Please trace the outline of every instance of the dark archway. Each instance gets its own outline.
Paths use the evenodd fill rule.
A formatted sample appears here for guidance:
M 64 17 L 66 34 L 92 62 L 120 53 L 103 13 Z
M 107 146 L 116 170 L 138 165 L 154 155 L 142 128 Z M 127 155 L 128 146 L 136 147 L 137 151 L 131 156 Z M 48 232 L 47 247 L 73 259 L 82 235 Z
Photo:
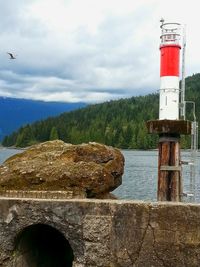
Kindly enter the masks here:
M 65 238 L 63 234 L 56 229 L 48 225 L 42 224 L 36 224 L 27 227 L 21 232 L 18 235 L 15 241 L 15 267 L 72 267 L 72 263 L 74 258 L 72 249 L 69 243 Z

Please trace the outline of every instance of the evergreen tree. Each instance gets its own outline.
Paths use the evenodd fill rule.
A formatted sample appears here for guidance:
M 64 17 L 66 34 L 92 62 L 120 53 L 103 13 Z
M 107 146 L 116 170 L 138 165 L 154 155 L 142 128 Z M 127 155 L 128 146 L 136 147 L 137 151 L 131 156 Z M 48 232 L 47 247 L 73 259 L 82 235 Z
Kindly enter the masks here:
M 18 136 L 17 134 L 16 144 L 14 144 L 18 147 L 25 147 L 35 144 L 36 142 L 35 138 L 33 134 L 32 129 L 30 126 L 31 125 L 29 125 L 22 127 L 20 130 Z
M 128 125 L 124 131 L 123 138 L 124 142 L 123 140 L 123 147 L 126 148 L 131 148 L 131 142 L 133 137 L 133 133 L 132 128 L 129 123 Z
M 59 136 L 57 130 L 55 126 L 54 125 L 51 129 L 49 140 L 55 140 L 59 139 Z

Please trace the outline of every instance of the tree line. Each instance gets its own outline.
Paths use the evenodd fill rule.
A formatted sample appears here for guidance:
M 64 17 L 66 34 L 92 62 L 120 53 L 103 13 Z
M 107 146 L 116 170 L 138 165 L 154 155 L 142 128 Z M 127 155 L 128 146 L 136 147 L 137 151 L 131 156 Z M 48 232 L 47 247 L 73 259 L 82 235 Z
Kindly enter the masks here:
M 158 119 L 159 103 L 159 95 L 156 93 L 143 96 L 132 97 L 128 99 L 122 99 L 88 106 L 78 110 L 64 113 L 56 117 L 51 117 L 45 120 L 38 121 L 34 123 L 23 126 L 18 130 L 10 135 L 5 137 L 2 143 L 3 146 L 27 147 L 33 144 L 50 140 L 60 139 L 68 143 L 77 144 L 85 142 L 98 142 L 125 149 L 152 149 L 157 147 L 158 139 L 158 135 L 148 135 L 145 122 L 154 119 Z M 194 74 L 186 79 L 186 100 L 195 101 L 196 105 L 196 115 L 198 121 L 200 117 L 199 106 L 200 108 L 200 74 Z M 192 120 L 193 118 L 192 106 L 188 103 L 186 108 L 187 114 L 187 119 Z M 188 148 L 190 145 L 190 138 L 183 136 L 181 140 L 183 148 Z

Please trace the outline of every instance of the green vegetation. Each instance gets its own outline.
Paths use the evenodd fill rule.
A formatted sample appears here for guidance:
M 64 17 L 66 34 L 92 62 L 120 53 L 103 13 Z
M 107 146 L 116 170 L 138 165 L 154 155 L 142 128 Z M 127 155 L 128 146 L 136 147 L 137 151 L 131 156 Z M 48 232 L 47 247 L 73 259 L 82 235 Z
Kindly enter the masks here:
M 55 126 L 53 126 L 51 130 L 49 140 L 54 140 L 59 139 L 59 136 L 57 130 Z
M 2 143 L 5 146 L 14 146 L 23 147 L 31 145 L 35 143 L 50 140 L 60 139 L 66 142 L 75 144 L 92 141 L 103 143 L 121 148 L 144 149 L 156 148 L 158 139 L 157 135 L 148 135 L 145 124 L 146 120 L 156 119 L 158 118 L 159 100 L 158 94 L 148 94 L 150 95 L 134 97 L 127 99 L 123 99 L 115 101 L 106 102 L 101 104 L 92 105 L 85 108 L 62 114 L 60 116 L 39 121 L 30 125 L 26 125 L 10 135 L 5 137 Z M 186 100 L 195 101 L 196 105 L 196 110 L 197 120 L 200 120 L 200 74 L 196 74 L 186 79 Z M 186 111 L 189 115 L 186 119 L 192 119 L 192 105 L 188 103 Z M 182 137 L 182 147 L 189 147 L 189 137 Z

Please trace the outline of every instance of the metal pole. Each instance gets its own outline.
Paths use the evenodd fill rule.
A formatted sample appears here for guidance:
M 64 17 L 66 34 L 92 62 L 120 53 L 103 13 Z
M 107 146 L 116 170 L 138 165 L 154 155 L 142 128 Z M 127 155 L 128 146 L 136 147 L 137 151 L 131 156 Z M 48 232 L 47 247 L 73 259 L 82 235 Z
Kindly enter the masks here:
M 185 101 L 185 104 L 192 104 L 193 108 L 193 118 L 191 130 L 191 160 L 189 164 L 190 164 L 190 200 L 194 202 L 196 199 L 196 161 L 198 146 L 198 124 L 196 120 L 195 103 L 194 101 Z
M 182 73 L 181 90 L 181 98 L 180 111 L 180 115 L 182 119 L 183 117 L 184 121 L 186 116 L 185 113 L 185 57 L 186 41 L 186 26 L 184 25 L 183 29 L 182 50 Z

